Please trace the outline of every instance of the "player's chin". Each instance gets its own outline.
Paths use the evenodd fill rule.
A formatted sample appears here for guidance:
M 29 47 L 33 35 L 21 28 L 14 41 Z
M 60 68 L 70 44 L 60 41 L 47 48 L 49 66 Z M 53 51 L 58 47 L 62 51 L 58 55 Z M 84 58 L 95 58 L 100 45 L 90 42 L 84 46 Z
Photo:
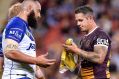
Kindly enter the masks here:
M 81 29 L 82 32 L 85 32 L 85 29 Z
M 82 27 L 81 30 L 82 32 L 86 32 L 86 29 Z

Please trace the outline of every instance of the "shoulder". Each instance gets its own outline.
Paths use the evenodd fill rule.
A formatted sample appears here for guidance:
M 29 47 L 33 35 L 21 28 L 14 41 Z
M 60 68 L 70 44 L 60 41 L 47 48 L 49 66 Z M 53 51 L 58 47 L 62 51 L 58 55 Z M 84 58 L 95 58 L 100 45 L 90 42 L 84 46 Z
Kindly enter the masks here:
M 6 27 L 6 29 L 13 28 L 18 28 L 22 30 L 26 28 L 24 27 L 25 25 L 23 21 L 19 18 L 17 17 L 13 17 L 8 23 Z
M 19 43 L 20 43 L 26 33 L 27 23 L 26 25 L 25 21 L 18 17 L 13 17 L 9 22 L 6 27 L 5 30 L 4 34 L 5 38 L 6 40 L 6 38 L 14 40 L 18 42 Z
M 97 28 L 95 32 L 96 33 L 96 37 L 97 37 L 96 39 L 98 42 L 103 41 L 101 42 L 109 41 L 107 42 L 111 43 L 111 40 L 109 36 L 103 29 L 99 28 Z
M 105 37 L 109 38 L 109 36 L 103 29 L 99 28 L 97 28 L 95 32 L 97 37 Z

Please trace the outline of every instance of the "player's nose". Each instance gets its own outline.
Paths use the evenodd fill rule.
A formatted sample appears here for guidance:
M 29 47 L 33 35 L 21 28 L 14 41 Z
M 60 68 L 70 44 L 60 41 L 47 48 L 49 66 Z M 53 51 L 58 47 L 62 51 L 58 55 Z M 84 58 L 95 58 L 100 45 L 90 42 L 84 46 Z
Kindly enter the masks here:
M 39 13 L 37 13 L 36 18 L 38 20 L 40 20 L 41 16 L 41 14 Z
M 82 23 L 77 22 L 77 25 L 80 29 L 81 24 Z

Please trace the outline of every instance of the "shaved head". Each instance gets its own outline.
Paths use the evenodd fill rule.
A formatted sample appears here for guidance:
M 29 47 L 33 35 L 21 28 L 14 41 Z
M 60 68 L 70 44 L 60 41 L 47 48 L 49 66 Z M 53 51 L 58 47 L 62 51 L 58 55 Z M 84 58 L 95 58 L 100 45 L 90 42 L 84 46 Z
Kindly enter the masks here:
M 20 16 L 21 14 L 24 19 L 25 17 L 25 19 L 28 23 L 29 26 L 33 28 L 36 28 L 37 24 L 37 20 L 38 22 L 40 17 L 41 17 L 40 12 L 41 10 L 41 6 L 39 2 L 34 0 L 24 0 L 21 5 L 22 10 L 20 14 Z
M 28 9 L 28 8 L 33 10 L 34 8 L 39 7 L 41 10 L 41 6 L 38 1 L 30 0 L 24 0 L 22 4 L 22 8 L 24 9 Z

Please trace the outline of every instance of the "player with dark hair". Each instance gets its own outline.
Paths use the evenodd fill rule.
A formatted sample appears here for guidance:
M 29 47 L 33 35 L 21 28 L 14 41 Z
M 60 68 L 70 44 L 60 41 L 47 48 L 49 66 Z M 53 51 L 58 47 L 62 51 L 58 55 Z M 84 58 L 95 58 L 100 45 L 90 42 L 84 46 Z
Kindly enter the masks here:
M 37 77 L 39 79 L 44 79 L 40 77 L 42 76 L 42 74 L 37 72 L 36 66 L 48 67 L 49 66 L 53 64 L 54 64 L 55 60 L 53 59 L 48 59 L 46 58 L 47 54 L 36 57 L 36 46 L 34 38 L 31 32 L 30 28 L 28 24 L 29 20 L 28 22 L 29 17 L 33 12 L 34 16 L 31 16 L 35 19 L 33 20 L 37 20 L 37 18 L 40 18 L 40 14 L 41 6 L 38 1 L 29 0 L 25 0 L 21 5 L 21 10 L 18 15 L 14 17 L 11 19 L 10 20 L 4 30 L 2 37 L 2 45 L 4 57 L 4 70 L 3 74 L 2 79 L 35 79 Z
M 75 18 L 77 22 L 78 27 L 82 30 L 81 31 L 86 33 L 86 35 L 84 35 L 81 39 L 80 43 L 80 47 L 79 47 L 74 43 L 73 42 L 71 46 L 66 45 L 62 45 L 68 50 L 74 51 L 72 52 L 80 56 L 81 58 L 81 64 L 80 75 L 82 79 L 109 79 L 110 77 L 110 73 L 108 69 L 109 56 L 110 54 L 111 41 L 109 37 L 102 29 L 97 26 L 94 20 L 93 10 L 90 7 L 86 6 L 80 6 L 82 7 L 78 7 L 75 11 Z

